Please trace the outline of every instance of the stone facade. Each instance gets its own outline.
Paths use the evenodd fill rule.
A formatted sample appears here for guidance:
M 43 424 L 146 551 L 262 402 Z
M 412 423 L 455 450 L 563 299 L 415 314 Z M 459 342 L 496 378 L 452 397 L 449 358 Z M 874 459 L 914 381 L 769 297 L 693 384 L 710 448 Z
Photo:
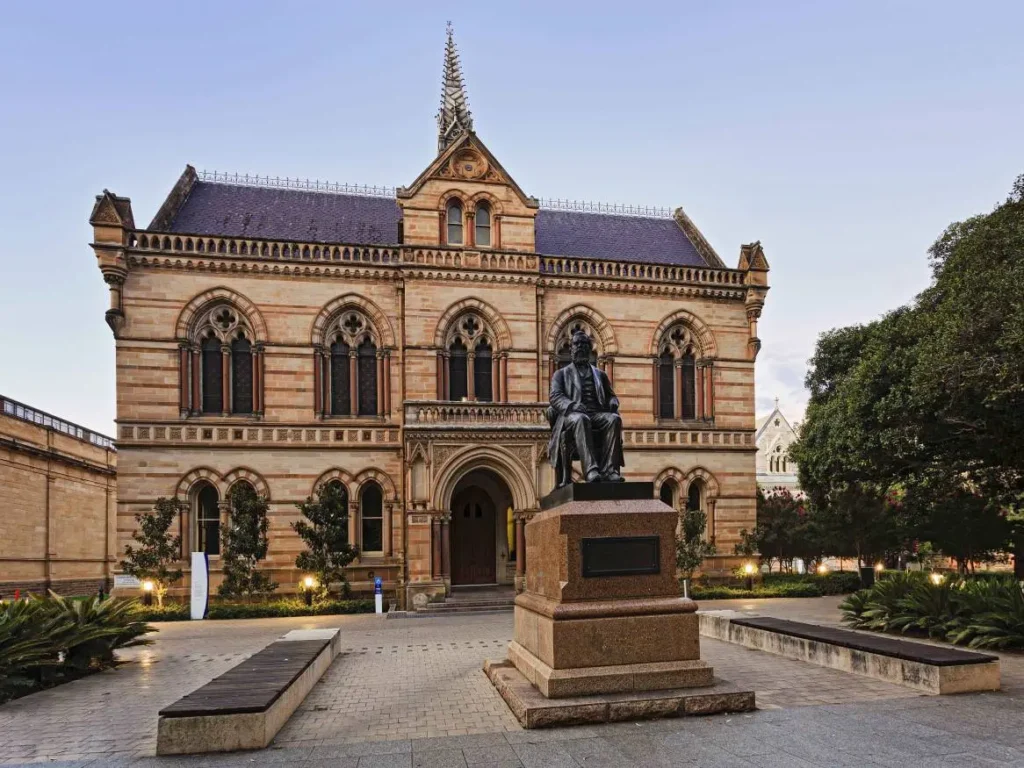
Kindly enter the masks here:
M 4 492 L 4 511 L 0 518 L 0 596 L 9 597 L 16 591 L 41 593 L 49 589 L 62 594 L 87 594 L 109 589 L 116 556 L 116 476 L 117 456 L 111 439 L 9 399 L 0 396 L 0 487 Z
M 247 481 L 270 500 L 271 540 L 268 564 L 284 590 L 296 587 L 296 504 L 329 480 L 343 483 L 351 503 L 350 537 L 363 551 L 348 573 L 355 590 L 368 590 L 375 575 L 403 602 L 421 594 L 435 600 L 470 573 L 466 531 L 494 530 L 484 549 L 495 562 L 486 579 L 510 584 L 524 568 L 521 529 L 554 483 L 546 453 L 548 384 L 569 331 L 579 326 L 594 337 L 598 364 L 609 373 L 622 403 L 627 479 L 655 481 L 656 494 L 678 507 L 693 498 L 706 507 L 721 556 L 710 568 L 727 568 L 740 529 L 753 527 L 755 511 L 754 362 L 758 349 L 757 322 L 767 290 L 768 264 L 759 243 L 742 246 L 737 269 L 727 269 L 681 209 L 664 219 L 572 213 L 573 227 L 615 227 L 626 257 L 538 254 L 545 209 L 521 190 L 463 119 L 459 133 L 415 181 L 385 200 L 340 189 L 273 189 L 196 174 L 189 166 L 148 229 L 135 227 L 129 199 L 106 192 L 96 198 L 93 247 L 112 298 L 107 317 L 117 341 L 118 547 L 130 537 L 134 515 L 162 496 L 180 495 L 192 505 L 181 526 L 187 550 L 213 535 L 207 519 L 229 515 L 223 500 L 233 483 Z M 658 261 L 644 258 L 660 236 L 672 241 Z M 297 239 L 294 222 L 315 222 Z M 341 240 L 324 231 L 357 233 Z M 650 242 L 630 241 L 632 231 Z
M 769 415 L 758 421 L 755 440 L 757 446 L 756 463 L 757 483 L 765 491 L 783 488 L 794 494 L 800 493 L 797 464 L 789 455 L 790 446 L 798 439 L 797 430 L 780 411 L 777 399 L 775 408 Z

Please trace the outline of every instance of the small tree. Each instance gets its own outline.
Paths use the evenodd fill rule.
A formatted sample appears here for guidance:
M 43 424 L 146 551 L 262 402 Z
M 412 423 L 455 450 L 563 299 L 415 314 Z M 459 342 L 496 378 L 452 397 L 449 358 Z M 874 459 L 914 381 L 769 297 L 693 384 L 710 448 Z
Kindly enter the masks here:
M 160 498 L 155 502 L 153 510 L 136 514 L 137 529 L 132 537 L 140 546 L 125 545 L 124 559 L 119 563 L 122 571 L 143 581 L 148 580 L 153 582 L 158 606 L 162 607 L 164 598 L 170 586 L 182 578 L 183 572 L 177 565 L 180 560 L 181 536 L 170 534 L 170 527 L 185 510 L 185 503 L 177 499 Z
M 707 521 L 707 514 L 698 509 L 689 509 L 682 512 L 680 516 L 680 534 L 676 544 L 676 562 L 677 568 L 682 578 L 689 580 L 706 558 L 715 554 L 716 550 L 715 546 L 704 538 Z
M 332 583 L 340 582 L 342 594 L 347 594 L 348 586 L 343 569 L 357 556 L 358 550 L 348 542 L 348 510 L 347 495 L 339 483 L 327 483 L 318 490 L 315 497 L 309 497 L 303 502 L 296 505 L 305 519 L 292 523 L 292 527 L 308 548 L 296 556 L 296 568 L 315 575 L 320 593 L 326 596 Z
M 248 602 L 253 596 L 266 596 L 277 588 L 267 572 L 258 570 L 258 563 L 267 556 L 269 544 L 268 532 L 269 524 L 267 516 L 268 504 L 265 497 L 258 495 L 249 483 L 237 483 L 228 494 L 231 513 L 229 522 L 222 534 L 222 567 L 224 578 L 217 590 L 223 596 L 244 596 Z

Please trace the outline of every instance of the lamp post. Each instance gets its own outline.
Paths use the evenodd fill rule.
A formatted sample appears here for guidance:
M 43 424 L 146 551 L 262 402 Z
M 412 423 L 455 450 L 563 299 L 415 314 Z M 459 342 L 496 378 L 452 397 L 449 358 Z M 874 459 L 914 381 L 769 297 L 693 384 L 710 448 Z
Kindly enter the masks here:
M 153 581 L 147 579 L 142 583 L 143 597 L 143 604 L 148 607 L 152 606 L 153 602 L 153 593 L 155 585 Z
M 304 589 L 303 590 L 304 601 L 306 606 L 312 606 L 313 596 L 313 592 L 316 587 L 317 583 L 316 579 L 312 575 L 307 575 L 303 580 L 302 584 Z
M 747 562 L 744 567 L 744 572 L 746 576 L 746 587 L 747 591 L 753 591 L 753 575 L 755 571 L 755 567 L 753 563 Z

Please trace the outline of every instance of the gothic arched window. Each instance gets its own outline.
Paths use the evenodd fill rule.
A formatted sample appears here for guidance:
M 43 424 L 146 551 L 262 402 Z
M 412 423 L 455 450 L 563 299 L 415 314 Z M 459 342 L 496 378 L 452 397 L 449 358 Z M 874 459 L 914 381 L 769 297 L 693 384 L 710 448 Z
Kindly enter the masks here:
M 461 202 L 456 199 L 448 200 L 446 208 L 447 244 L 454 245 L 461 245 L 463 242 L 463 210 Z
M 443 387 L 439 387 L 442 399 L 457 401 L 464 399 L 488 402 L 495 401 L 494 383 L 496 376 L 495 370 L 497 358 L 494 352 L 494 334 L 482 316 L 474 311 L 468 311 L 459 316 L 448 331 L 445 353 L 447 357 L 445 372 L 446 376 Z
M 477 204 L 474 217 L 475 227 L 475 244 L 481 246 L 491 246 L 491 214 L 489 204 L 482 202 Z
M 202 414 L 220 414 L 224 412 L 223 391 L 223 372 L 221 342 L 212 332 L 201 341 L 201 350 Z
M 675 508 L 676 504 L 676 500 L 677 488 L 676 484 L 673 480 L 669 479 L 663 482 L 660 491 L 660 500 L 671 507 Z
M 656 412 L 659 418 L 670 419 L 695 420 L 704 416 L 701 405 L 702 389 L 707 371 L 697 368 L 698 347 L 689 329 L 682 325 L 677 325 L 670 328 L 661 341 L 656 362 L 655 393 L 657 405 Z
M 365 484 L 360 494 L 360 539 L 362 552 L 383 552 L 383 492 L 377 483 L 370 481 Z
M 220 520 L 219 497 L 216 488 L 208 483 L 203 483 L 194 494 L 193 509 L 194 520 L 193 533 L 193 551 L 204 552 L 208 555 L 220 555 Z
M 326 364 L 322 375 L 318 372 L 321 390 L 317 390 L 316 401 L 321 404 L 325 415 L 342 416 L 383 416 L 383 404 L 378 396 L 378 381 L 388 385 L 383 372 L 383 358 L 379 353 L 377 331 L 361 311 L 352 309 L 343 312 L 326 326 L 324 348 L 317 352 L 317 366 L 322 359 Z
M 579 318 L 566 323 L 557 339 L 554 355 L 554 370 L 559 369 L 571 363 L 571 340 L 574 333 L 580 331 L 586 334 L 591 340 L 591 352 L 590 363 L 597 366 L 599 355 L 598 338 L 593 328 L 587 323 Z
M 687 495 L 687 509 L 693 511 L 701 511 L 703 508 L 703 490 L 701 480 L 693 480 L 690 484 Z
M 218 304 L 203 314 L 195 325 L 193 338 L 198 338 L 198 353 L 192 364 L 199 369 L 194 371 L 194 388 L 198 390 L 197 411 L 203 414 L 231 414 L 250 415 L 254 413 L 258 395 L 253 382 L 258 350 L 253 344 L 254 336 L 239 313 L 230 305 Z

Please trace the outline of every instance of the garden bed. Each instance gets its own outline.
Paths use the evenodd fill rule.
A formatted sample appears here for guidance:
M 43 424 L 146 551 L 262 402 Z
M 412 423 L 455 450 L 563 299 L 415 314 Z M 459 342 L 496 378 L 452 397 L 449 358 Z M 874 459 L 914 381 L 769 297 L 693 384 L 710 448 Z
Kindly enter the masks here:
M 752 589 L 746 589 L 745 580 L 735 580 L 730 584 L 703 584 L 699 582 L 692 586 L 690 592 L 692 598 L 696 600 L 716 600 L 733 599 L 819 597 L 830 595 L 850 594 L 860 588 L 861 583 L 858 574 L 850 572 L 834 572 L 826 574 L 760 574 L 754 581 Z
M 370 613 L 375 612 L 375 602 L 371 599 L 355 599 L 314 602 L 311 606 L 307 606 L 304 601 L 296 599 L 281 599 L 271 601 L 247 603 L 229 602 L 211 602 L 207 616 L 209 620 L 272 618 Z M 191 619 L 189 604 L 168 602 L 162 607 L 137 605 L 134 610 L 134 614 L 139 620 L 156 622 L 171 621 L 182 621 Z

